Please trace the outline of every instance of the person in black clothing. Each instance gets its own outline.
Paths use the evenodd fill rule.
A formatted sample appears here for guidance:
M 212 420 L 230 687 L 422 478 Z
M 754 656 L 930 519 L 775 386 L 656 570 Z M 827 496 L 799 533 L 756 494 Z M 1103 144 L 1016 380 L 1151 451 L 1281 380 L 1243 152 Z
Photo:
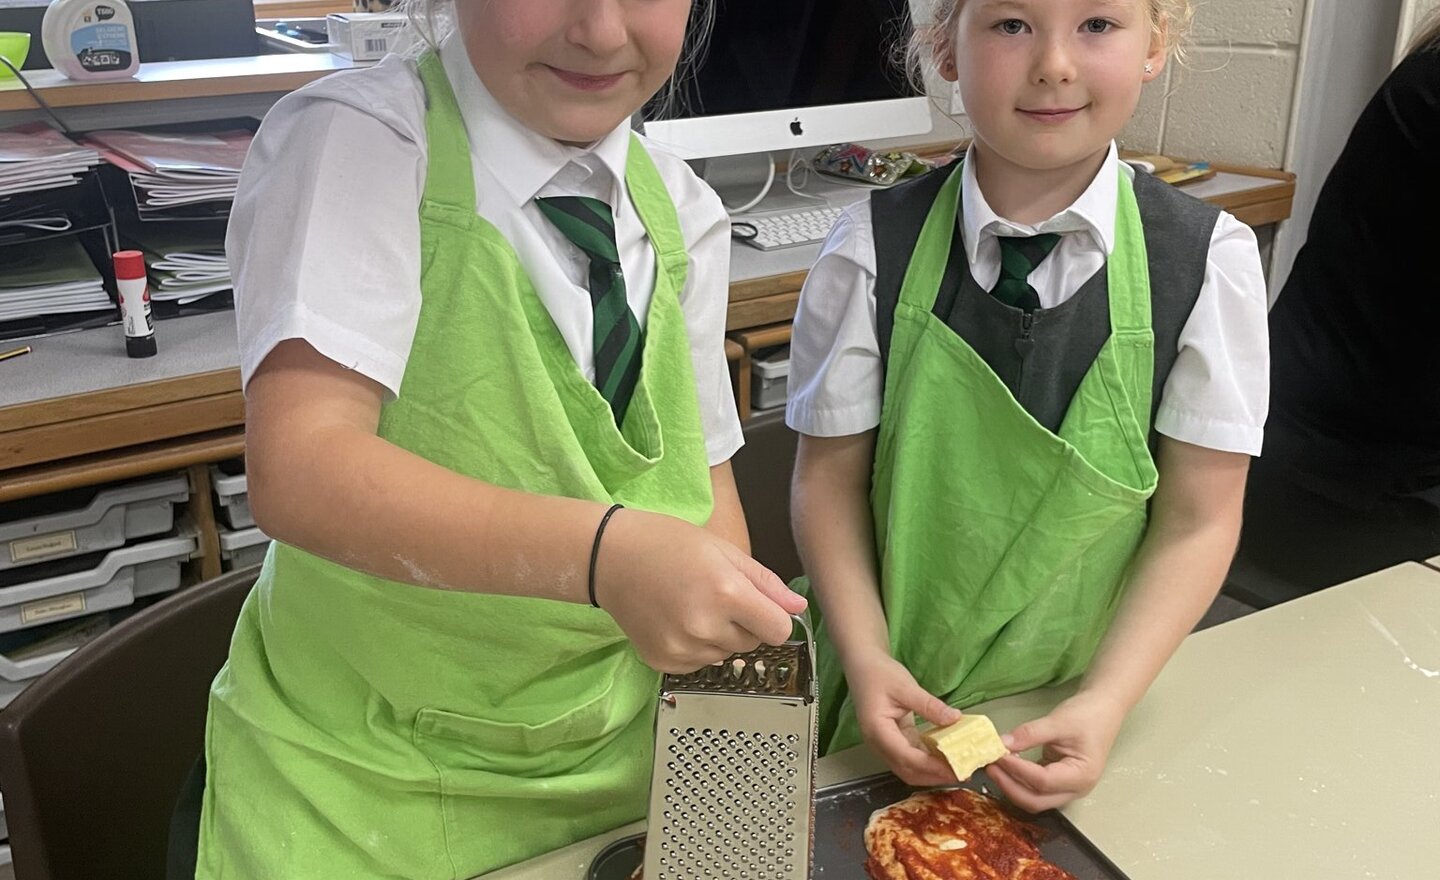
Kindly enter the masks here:
M 1331 585 L 1407 560 L 1422 560 L 1440 554 L 1440 339 L 1440 242 L 1436 218 L 1440 194 L 1440 16 L 1431 16 L 1407 55 L 1371 99 L 1321 190 L 1304 245 L 1270 315 L 1272 400 L 1263 455 L 1251 467 L 1240 552 L 1229 591 L 1265 605 Z

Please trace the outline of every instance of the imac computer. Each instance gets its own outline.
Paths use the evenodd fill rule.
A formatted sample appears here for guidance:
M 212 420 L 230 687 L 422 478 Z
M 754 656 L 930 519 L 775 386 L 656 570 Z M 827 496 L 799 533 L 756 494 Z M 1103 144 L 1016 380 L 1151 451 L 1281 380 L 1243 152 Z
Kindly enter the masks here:
M 931 119 L 927 98 L 909 85 L 899 62 L 909 36 L 907 0 L 715 0 L 715 20 L 708 47 L 682 81 L 679 94 L 669 107 L 647 107 L 644 134 L 682 157 L 698 159 L 920 134 L 930 131 Z

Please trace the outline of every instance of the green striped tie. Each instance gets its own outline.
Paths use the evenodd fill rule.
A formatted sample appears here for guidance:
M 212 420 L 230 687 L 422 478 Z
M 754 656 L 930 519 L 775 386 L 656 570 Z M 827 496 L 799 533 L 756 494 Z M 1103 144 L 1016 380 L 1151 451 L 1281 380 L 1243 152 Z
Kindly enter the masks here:
M 594 383 L 613 411 L 617 426 L 623 424 L 624 416 L 639 379 L 643 337 L 638 321 L 629 306 L 616 243 L 613 215 L 610 207 L 598 199 L 575 196 L 536 198 L 540 211 L 564 236 L 589 258 L 589 288 L 593 311 Z
M 1038 294 L 1028 281 L 1028 277 L 1050 253 L 1059 241 L 1060 236 L 1054 232 L 1027 237 L 1015 236 L 999 236 L 998 240 L 1001 256 L 1001 268 L 999 278 L 990 293 L 1003 303 L 1029 312 L 1041 308 Z

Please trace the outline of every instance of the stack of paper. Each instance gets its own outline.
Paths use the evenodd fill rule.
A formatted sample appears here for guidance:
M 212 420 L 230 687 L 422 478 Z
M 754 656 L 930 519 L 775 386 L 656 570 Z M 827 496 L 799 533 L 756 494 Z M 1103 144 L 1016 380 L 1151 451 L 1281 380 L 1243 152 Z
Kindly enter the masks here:
M 175 301 L 183 305 L 217 292 L 230 290 L 233 286 L 223 244 L 223 230 L 205 230 L 201 224 L 147 223 L 133 233 L 128 235 L 146 254 L 152 301 Z
M 245 130 L 210 133 L 163 133 L 120 130 L 107 130 L 88 133 L 85 141 L 98 147 L 106 160 L 128 172 L 135 191 L 137 207 L 142 216 L 181 206 L 212 202 L 232 202 L 241 168 L 253 134 Z
M 61 214 L 32 213 L 28 215 L 11 218 L 0 217 L 0 244 L 5 243 L 6 232 L 15 231 L 33 230 L 40 233 L 58 233 L 70 230 L 74 224 L 70 218 Z
M 0 322 L 50 315 L 107 310 L 115 308 L 103 286 L 102 277 L 78 239 L 72 236 L 61 236 L 33 242 L 23 249 L 23 254 L 7 252 L 4 266 L 0 273 Z
M 0 196 L 69 186 L 79 182 L 79 176 L 99 163 L 100 157 L 96 150 L 74 143 L 62 134 L 39 122 L 0 131 Z

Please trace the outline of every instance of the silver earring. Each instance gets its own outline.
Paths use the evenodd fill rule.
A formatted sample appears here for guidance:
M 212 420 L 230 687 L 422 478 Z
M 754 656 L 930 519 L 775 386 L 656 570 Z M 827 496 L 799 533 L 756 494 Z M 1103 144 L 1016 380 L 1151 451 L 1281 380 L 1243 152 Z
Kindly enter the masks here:
M 1150 63 L 1146 63 L 1144 66 L 1144 73 L 1148 75 L 1149 74 L 1153 73 L 1153 65 Z

